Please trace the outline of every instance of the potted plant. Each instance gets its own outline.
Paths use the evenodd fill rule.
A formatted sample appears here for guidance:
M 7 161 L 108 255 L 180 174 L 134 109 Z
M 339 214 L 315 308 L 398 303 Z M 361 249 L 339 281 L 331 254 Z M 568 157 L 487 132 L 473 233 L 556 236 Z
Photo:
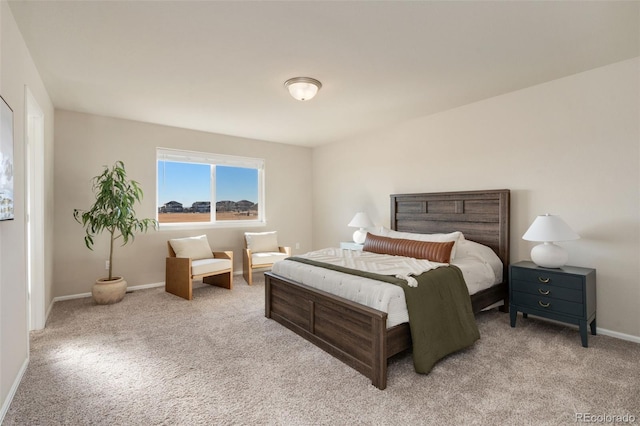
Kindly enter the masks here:
M 99 304 L 107 304 L 116 303 L 122 300 L 126 292 L 127 284 L 123 277 L 112 276 L 114 242 L 120 238 L 122 247 L 134 239 L 135 231 L 146 232 L 150 227 L 156 229 L 157 223 L 155 219 L 137 219 L 133 204 L 142 200 L 143 193 L 137 181 L 127 179 L 124 162 L 118 161 L 111 167 L 105 166 L 104 172 L 92 179 L 92 188 L 96 199 L 92 207 L 88 210 L 74 209 L 73 214 L 75 220 L 83 225 L 86 233 L 84 239 L 86 247 L 93 250 L 95 236 L 105 230 L 110 236 L 110 241 L 108 271 L 108 277 L 97 279 L 92 289 L 93 299 Z

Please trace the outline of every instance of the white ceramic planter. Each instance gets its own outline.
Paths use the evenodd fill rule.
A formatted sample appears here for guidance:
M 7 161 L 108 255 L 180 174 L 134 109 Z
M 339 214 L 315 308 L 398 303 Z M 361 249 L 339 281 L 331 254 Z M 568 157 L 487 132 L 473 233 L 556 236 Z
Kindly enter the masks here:
M 126 293 L 127 283 L 122 277 L 116 277 L 110 281 L 104 278 L 96 280 L 96 281 L 92 289 L 92 295 L 95 302 L 100 305 L 111 304 L 119 302 L 123 299 Z

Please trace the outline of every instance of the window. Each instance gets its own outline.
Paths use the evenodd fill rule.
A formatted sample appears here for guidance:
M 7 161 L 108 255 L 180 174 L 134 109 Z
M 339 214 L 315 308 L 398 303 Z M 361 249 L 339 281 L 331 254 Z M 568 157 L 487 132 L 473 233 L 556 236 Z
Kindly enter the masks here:
M 264 224 L 264 160 L 260 159 L 157 148 L 157 220 L 161 225 L 184 224 L 204 224 L 220 226 L 247 226 Z

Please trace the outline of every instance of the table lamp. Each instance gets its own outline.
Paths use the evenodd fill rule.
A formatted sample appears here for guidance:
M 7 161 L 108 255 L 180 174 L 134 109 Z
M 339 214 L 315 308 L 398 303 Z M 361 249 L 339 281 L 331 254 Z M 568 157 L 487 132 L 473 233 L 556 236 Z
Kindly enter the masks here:
M 374 226 L 373 222 L 369 218 L 366 213 L 362 212 L 358 212 L 354 217 L 348 224 L 349 227 L 355 227 L 360 228 L 353 233 L 353 241 L 358 244 L 362 244 L 365 242 L 367 231 L 364 229 Z
M 575 240 L 580 238 L 559 216 L 547 214 L 538 216 L 531 225 L 522 238 L 529 241 L 543 242 L 543 244 L 536 245 L 531 251 L 531 260 L 539 266 L 549 268 L 559 268 L 566 264 L 568 260 L 568 252 L 564 249 L 553 242 Z

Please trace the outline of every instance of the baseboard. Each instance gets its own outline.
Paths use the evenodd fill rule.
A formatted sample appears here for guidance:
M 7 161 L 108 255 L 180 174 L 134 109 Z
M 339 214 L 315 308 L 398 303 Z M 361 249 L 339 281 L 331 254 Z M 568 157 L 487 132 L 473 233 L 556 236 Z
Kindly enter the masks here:
M 640 343 L 640 337 L 638 336 L 631 335 L 597 327 L 596 328 L 596 333 L 599 334 L 624 340 L 636 343 Z M 564 322 L 537 316 L 533 314 L 529 315 L 537 319 L 557 324 L 576 329 L 577 330 L 579 329 L 578 325 L 573 324 L 569 324 Z M 588 327 L 588 331 L 590 335 L 590 331 Z M 518 320 L 521 320 L 520 316 Z
M 47 309 L 45 315 L 44 324 L 45 328 L 50 314 L 52 310 L 53 306 L 55 302 L 55 298 L 54 298 L 49 305 Z
M 14 381 L 14 382 L 7 396 L 7 397 L 3 403 L 2 408 L 0 412 L 0 424 L 2 424 L 17 390 L 25 373 L 29 363 L 29 357 L 27 357 L 24 362 Z
M 91 293 L 83 293 L 79 294 L 63 296 L 55 297 L 54 296 L 53 303 L 60 301 L 70 300 L 75 299 L 90 297 L 91 297 Z
M 609 330 L 608 329 L 604 329 L 597 327 L 596 330 L 597 334 L 600 334 L 616 338 L 623 340 L 630 341 L 636 343 L 640 343 L 640 337 Z
M 51 310 L 55 302 L 60 301 L 90 297 L 93 295 L 89 292 L 90 293 L 83 293 L 71 295 L 54 297 L 47 311 L 45 320 L 45 324 Z M 165 282 L 160 282 L 156 283 L 153 283 L 127 287 L 127 292 L 152 288 L 161 287 L 165 286 Z M 233 276 L 242 275 L 242 271 L 236 271 Z
M 163 282 L 159 282 L 157 283 L 153 283 L 134 286 L 127 286 L 127 292 L 131 292 L 133 291 L 154 288 L 158 287 L 162 287 L 166 284 Z M 83 298 L 90 297 L 93 295 L 89 292 L 90 293 L 83 293 L 72 295 L 63 296 L 59 296 L 54 298 L 51 306 L 58 301 L 62 301 Z
M 159 283 L 154 283 L 139 285 L 135 286 L 127 287 L 127 292 L 130 292 L 138 290 L 148 289 L 152 288 L 163 287 L 165 286 L 165 282 L 157 282 Z

